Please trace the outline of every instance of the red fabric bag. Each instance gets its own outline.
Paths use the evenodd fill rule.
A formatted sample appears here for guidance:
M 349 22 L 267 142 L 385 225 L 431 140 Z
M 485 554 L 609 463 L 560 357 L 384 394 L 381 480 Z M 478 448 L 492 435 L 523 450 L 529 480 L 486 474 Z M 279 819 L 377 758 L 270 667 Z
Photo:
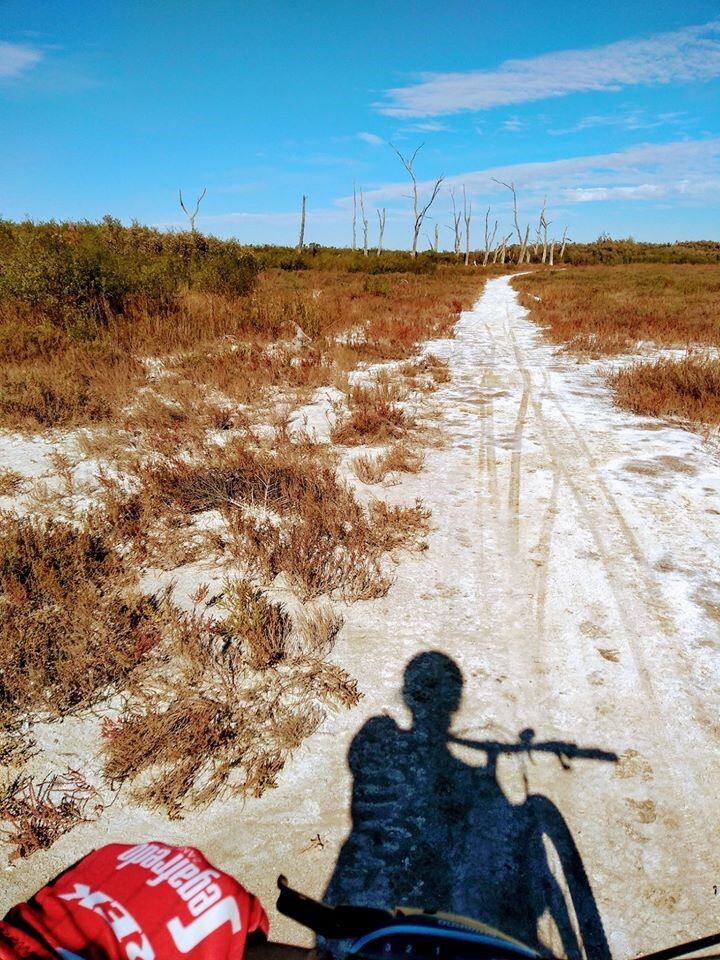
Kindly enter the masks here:
M 12 908 L 0 924 L 0 960 L 23 958 L 48 958 L 68 960 L 225 960 L 241 960 L 249 935 L 267 937 L 268 920 L 261 903 L 232 877 L 214 868 L 197 848 L 173 847 L 156 841 L 133 845 L 108 845 L 93 852 L 36 893 L 29 901 Z

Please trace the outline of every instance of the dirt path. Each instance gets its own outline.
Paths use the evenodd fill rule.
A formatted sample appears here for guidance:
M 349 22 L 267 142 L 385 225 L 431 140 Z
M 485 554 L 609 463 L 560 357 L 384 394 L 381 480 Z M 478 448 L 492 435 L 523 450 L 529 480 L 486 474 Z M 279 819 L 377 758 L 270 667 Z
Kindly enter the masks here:
M 349 830 L 352 778 L 346 760 L 351 741 L 370 718 L 389 713 L 405 729 L 410 719 L 401 695 L 405 664 L 420 651 L 439 650 L 455 660 L 464 676 L 464 697 L 452 729 L 459 737 L 514 742 L 530 726 L 540 740 L 564 740 L 617 753 L 618 763 L 581 760 L 565 771 L 555 756 L 499 757 L 498 780 L 507 797 L 518 806 L 529 792 L 547 797 L 562 814 L 584 861 L 613 955 L 621 958 L 720 928 L 719 859 L 714 851 L 719 833 L 720 646 L 720 477 L 710 454 L 695 435 L 616 411 L 595 368 L 555 354 L 525 317 L 507 277 L 490 281 L 474 310 L 461 315 L 454 340 L 440 345 L 451 361 L 452 380 L 435 395 L 446 446 L 429 452 L 423 473 L 388 491 L 400 503 L 420 495 L 434 513 L 428 552 L 402 562 L 395 584 L 385 599 L 352 606 L 332 657 L 358 679 L 364 698 L 358 708 L 332 718 L 301 747 L 281 775 L 279 787 L 258 800 L 230 803 L 174 824 L 125 804 L 122 795 L 99 823 L 80 827 L 33 861 L 10 872 L 0 908 L 71 859 L 71 851 L 109 841 L 156 837 L 201 846 L 216 863 L 236 873 L 268 903 L 274 902 L 274 877 L 281 871 L 310 894 L 323 894 Z M 485 754 L 455 745 L 450 750 L 462 771 L 484 762 Z M 423 776 L 412 750 L 382 774 Z M 274 916 L 270 923 L 275 937 L 299 941 L 298 927 Z M 355 814 L 372 807 L 372 782 L 367 782 Z M 349 865 L 345 889 L 362 881 Z M 543 922 L 547 942 L 558 945 L 551 924 Z M 473 839 L 467 848 L 483 859 L 482 843 Z

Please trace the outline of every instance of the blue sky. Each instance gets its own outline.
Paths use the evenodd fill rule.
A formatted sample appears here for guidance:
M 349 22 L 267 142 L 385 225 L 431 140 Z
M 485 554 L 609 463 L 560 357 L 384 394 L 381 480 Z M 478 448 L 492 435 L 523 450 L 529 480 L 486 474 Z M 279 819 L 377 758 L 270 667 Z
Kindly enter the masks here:
M 449 185 L 460 195 L 463 183 L 473 206 L 473 233 L 480 245 L 486 207 L 505 233 L 512 227 L 506 192 L 492 177 L 517 184 L 522 218 L 535 221 L 546 195 L 552 235 L 567 226 L 574 240 L 594 239 L 600 232 L 653 240 L 720 238 L 720 3 L 716 0 L 627 0 L 490 3 L 485 0 L 325 2 L 185 0 L 2 0 L 0 7 L 0 215 L 11 218 L 97 219 L 106 213 L 168 227 L 183 225 L 176 194 L 180 186 L 189 199 L 207 187 L 197 227 L 246 242 L 295 242 L 302 193 L 308 194 L 307 240 L 345 245 L 350 242 L 350 207 L 353 181 L 364 190 L 372 244 L 378 207 L 387 207 L 386 245 L 409 245 L 408 181 L 390 143 L 406 154 L 422 143 L 415 169 L 423 191 L 441 174 L 447 179 L 426 226 L 440 225 L 443 246 L 452 242 Z

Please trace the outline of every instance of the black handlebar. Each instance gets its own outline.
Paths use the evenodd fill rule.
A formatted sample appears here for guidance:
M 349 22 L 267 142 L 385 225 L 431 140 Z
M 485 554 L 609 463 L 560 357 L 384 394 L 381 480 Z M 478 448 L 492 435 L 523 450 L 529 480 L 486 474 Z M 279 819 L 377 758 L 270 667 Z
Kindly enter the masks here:
M 286 878 L 282 874 L 278 879 L 279 896 L 277 902 L 278 911 L 318 934 L 329 939 L 355 939 L 380 928 L 392 920 L 393 915 L 390 911 L 381 909 L 346 905 L 332 906 L 315 900 L 291 888 Z

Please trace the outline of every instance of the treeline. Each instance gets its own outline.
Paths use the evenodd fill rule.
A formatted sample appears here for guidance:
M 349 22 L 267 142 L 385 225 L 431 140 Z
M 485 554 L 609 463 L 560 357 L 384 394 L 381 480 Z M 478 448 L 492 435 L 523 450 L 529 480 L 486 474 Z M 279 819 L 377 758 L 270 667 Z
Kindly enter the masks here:
M 621 239 L 601 238 L 592 243 L 568 245 L 564 260 L 565 264 L 576 265 L 624 264 L 643 263 L 680 264 L 705 264 L 720 263 L 720 242 L 710 241 L 687 241 L 671 243 L 650 243 L 638 242 L 632 239 Z
M 270 245 L 249 246 L 195 232 L 165 232 L 137 224 L 127 227 L 108 215 L 99 223 L 82 222 L 16 223 L 0 220 L 0 305 L 20 305 L 44 316 L 49 322 L 90 336 L 111 319 L 142 311 L 147 314 L 173 310 L 179 298 L 191 291 L 220 295 L 231 300 L 251 293 L 261 271 L 276 269 L 284 271 L 322 270 L 372 274 L 401 273 L 423 274 L 463 263 L 458 253 L 429 251 L 413 256 L 409 252 L 386 250 L 368 255 L 359 250 L 308 245 L 300 252 L 295 248 Z M 643 263 L 720 263 L 720 243 L 707 241 L 655 244 L 603 237 L 592 243 L 568 243 L 563 255 L 562 266 Z M 520 250 L 507 246 L 507 257 L 493 267 L 498 270 L 515 269 Z M 468 267 L 482 269 L 483 251 L 469 252 Z

